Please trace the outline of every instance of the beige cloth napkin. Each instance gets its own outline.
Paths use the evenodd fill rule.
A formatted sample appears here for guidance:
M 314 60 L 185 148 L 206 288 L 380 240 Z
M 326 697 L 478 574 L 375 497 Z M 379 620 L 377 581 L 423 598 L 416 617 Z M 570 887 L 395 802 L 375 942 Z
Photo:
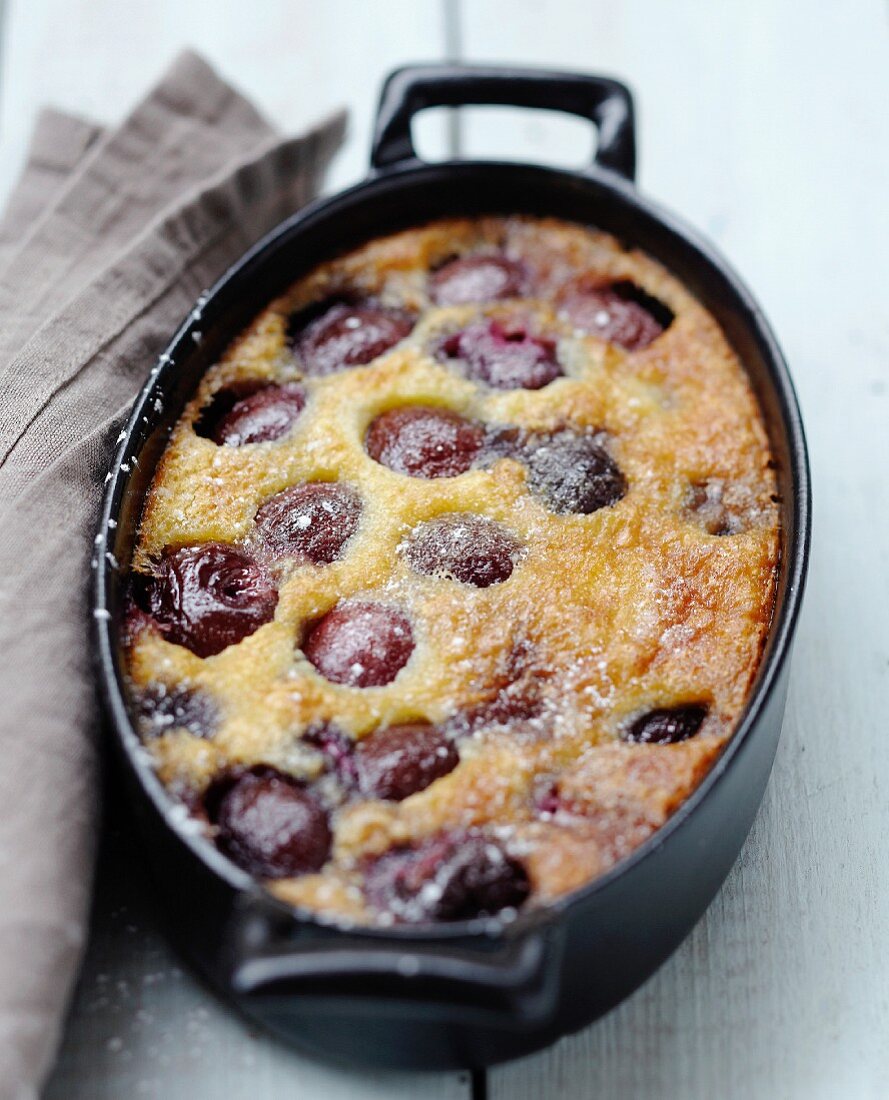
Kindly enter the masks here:
M 129 406 L 158 354 L 197 297 L 256 239 L 312 196 L 345 128 L 342 113 L 296 139 L 281 139 L 245 100 L 193 53 L 183 55 L 120 127 L 110 130 L 49 110 L 38 121 L 27 166 L 0 225 L 0 762 L 0 1100 L 37 1096 L 57 1043 L 60 1023 L 85 938 L 98 809 L 98 717 L 91 675 L 87 602 L 88 566 L 104 477 Z

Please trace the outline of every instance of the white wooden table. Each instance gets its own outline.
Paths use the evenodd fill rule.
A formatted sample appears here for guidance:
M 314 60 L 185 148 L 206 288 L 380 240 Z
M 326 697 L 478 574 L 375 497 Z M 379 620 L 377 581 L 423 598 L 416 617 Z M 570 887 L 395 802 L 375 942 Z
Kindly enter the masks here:
M 93 942 L 48 1096 L 58 1100 L 300 1097 L 315 1098 L 533 1098 L 877 1098 L 889 1095 L 889 746 L 885 702 L 889 687 L 889 496 L 886 486 L 889 453 L 889 37 L 881 0 L 731 0 L 533 2 L 529 0 L 353 0 L 214 0 L 6 0 L 0 76 L 0 199 L 21 161 L 36 107 L 45 100 L 110 121 L 146 87 L 181 44 L 198 46 L 285 128 L 294 128 L 342 101 L 353 109 L 353 135 L 330 180 L 334 187 L 362 176 L 372 110 L 382 73 L 405 60 L 452 58 L 517 61 L 614 73 L 628 79 L 638 93 L 642 187 L 712 236 L 751 283 L 777 328 L 797 381 L 810 439 L 816 499 L 815 543 L 807 602 L 799 631 L 785 732 L 765 802 L 741 859 L 696 932 L 649 983 L 609 1017 L 549 1051 L 485 1075 L 372 1076 L 316 1065 L 252 1033 L 183 971 L 155 929 L 139 854 L 120 825 L 108 837 Z M 576 123 L 477 110 L 454 127 L 432 117 L 421 125 L 424 149 L 442 155 L 455 140 L 462 151 L 580 164 L 588 156 L 589 138 Z

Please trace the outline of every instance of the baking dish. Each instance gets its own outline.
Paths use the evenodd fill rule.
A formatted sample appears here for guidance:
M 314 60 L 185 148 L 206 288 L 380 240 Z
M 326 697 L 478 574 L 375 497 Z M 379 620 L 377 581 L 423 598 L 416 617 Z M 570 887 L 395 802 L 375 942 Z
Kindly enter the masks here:
M 284 1039 L 320 1056 L 375 1065 L 432 1069 L 478 1067 L 530 1053 L 602 1014 L 637 987 L 675 949 L 707 906 L 739 853 L 765 789 L 783 719 L 792 636 L 802 595 L 808 555 L 810 492 L 804 436 L 797 403 L 783 358 L 760 309 L 723 260 L 696 235 L 636 192 L 633 107 L 627 88 L 607 78 L 526 70 L 422 66 L 395 71 L 383 88 L 367 181 L 301 210 L 260 242 L 200 300 L 157 363 L 132 412 L 110 473 L 98 536 L 93 601 L 98 676 L 133 806 L 142 827 L 173 937 L 204 976 L 231 1001 Z M 120 651 L 124 585 L 145 493 L 172 426 L 205 370 L 263 305 L 317 263 L 380 235 L 446 215 L 508 212 L 547 215 L 592 224 L 645 251 L 668 267 L 713 313 L 749 374 L 768 428 L 781 501 L 782 547 L 774 618 L 755 683 L 737 731 L 708 776 L 665 826 L 608 874 L 544 910 L 530 911 L 509 925 L 479 920 L 448 925 L 346 930 L 281 904 L 219 853 L 158 781 L 128 714 Z M 599 131 L 595 162 L 577 173 L 525 164 L 480 161 L 420 162 L 413 150 L 410 121 L 424 107 L 490 103 L 563 110 L 591 120 Z

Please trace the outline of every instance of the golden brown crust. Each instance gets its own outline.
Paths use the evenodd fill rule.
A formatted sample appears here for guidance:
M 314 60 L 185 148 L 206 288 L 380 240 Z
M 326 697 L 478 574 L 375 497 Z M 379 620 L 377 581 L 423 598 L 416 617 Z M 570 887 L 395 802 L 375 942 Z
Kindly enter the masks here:
M 543 699 L 540 715 L 510 729 L 487 729 L 463 740 L 459 768 L 400 803 L 353 801 L 335 812 L 333 862 L 323 873 L 276 883 L 281 897 L 351 919 L 368 920 L 354 871 L 365 855 L 467 824 L 512 829 L 512 841 L 524 853 L 538 902 L 557 896 L 601 873 L 657 829 L 697 784 L 734 728 L 755 673 L 771 613 L 779 541 L 774 478 L 762 419 L 744 372 L 711 315 L 670 275 L 651 259 L 602 233 L 550 219 L 448 220 L 383 238 L 317 269 L 264 311 L 205 376 L 174 431 L 146 503 L 134 565 L 146 571 L 165 547 L 248 538 L 257 508 L 274 493 L 301 481 L 338 479 L 355 489 L 364 503 L 361 524 L 342 559 L 325 566 L 301 565 L 285 570 L 274 620 L 218 655 L 203 659 L 146 627 L 129 647 L 129 674 L 137 690 L 155 682 L 201 688 L 219 704 L 220 725 L 211 741 L 177 730 L 147 743 L 165 783 L 198 791 L 231 765 L 269 764 L 305 780 L 318 776 L 322 760 L 299 736 L 312 724 L 332 721 L 356 739 L 381 726 L 424 719 L 437 724 L 482 704 L 503 680 L 511 655 L 519 652 Z M 630 488 L 622 501 L 589 515 L 555 515 L 528 489 L 526 469 L 512 458 L 439 481 L 404 477 L 371 460 L 362 445 L 366 427 L 382 410 L 407 403 L 439 404 L 484 423 L 544 432 L 566 425 L 603 431 Z M 308 403 L 291 434 L 273 443 L 221 448 L 194 433 L 194 423 L 215 392 L 237 380 L 299 380 L 300 370 L 285 342 L 286 318 L 294 309 L 346 288 L 421 314 L 412 335 L 370 365 L 306 380 Z M 533 273 L 536 297 L 521 308 L 556 335 L 566 376 L 539 390 L 489 390 L 436 361 L 430 350 L 438 334 L 479 317 L 512 314 L 515 303 L 433 308 L 426 297 L 427 271 L 453 253 L 496 247 L 524 260 Z M 332 684 L 313 669 L 298 648 L 304 626 L 345 598 L 369 594 L 408 611 L 417 646 L 405 669 L 387 686 L 361 689 Z M 497 520 L 518 536 L 524 549 L 509 580 L 480 590 L 411 571 L 399 549 L 416 525 L 446 511 L 477 512 Z M 575 330 L 552 302 L 560 287 L 590 271 L 603 280 L 630 279 L 670 307 L 675 320 L 651 346 L 631 352 Z M 648 709 L 701 701 L 710 708 L 700 735 L 680 745 L 625 745 L 616 739 L 627 722 Z M 711 534 L 686 507 L 691 486 L 708 482 L 730 485 L 743 514 L 742 529 L 728 537 Z M 562 776 L 560 792 L 572 805 L 543 820 L 534 808 L 534 790 L 542 775 Z

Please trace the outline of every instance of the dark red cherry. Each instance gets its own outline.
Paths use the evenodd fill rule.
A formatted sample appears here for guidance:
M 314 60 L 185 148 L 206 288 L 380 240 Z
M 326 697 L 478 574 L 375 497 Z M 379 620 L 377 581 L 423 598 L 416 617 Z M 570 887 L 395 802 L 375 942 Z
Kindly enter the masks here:
M 145 739 L 161 736 L 174 729 L 183 729 L 197 737 L 206 738 L 212 737 L 218 724 L 218 710 L 210 696 L 200 689 L 180 685 L 170 686 L 157 682 L 149 685 L 137 698 L 140 732 Z
M 548 673 L 538 665 L 534 646 L 526 640 L 519 640 L 512 646 L 499 670 L 499 675 L 489 686 L 485 697 L 473 707 L 455 713 L 448 721 L 448 728 L 458 737 L 482 731 L 489 727 L 522 725 L 540 717 L 544 708 L 542 692 Z M 542 730 L 544 723 L 538 723 Z
M 414 324 L 413 318 L 405 312 L 366 303 L 352 303 L 340 300 L 312 307 L 291 317 L 289 325 L 289 338 L 306 373 L 312 375 L 326 375 L 348 368 L 368 364 L 410 334 Z
M 410 621 L 401 611 L 390 606 L 371 602 L 352 601 L 339 604 L 311 628 L 303 646 L 304 653 L 321 675 L 336 683 L 362 688 L 386 685 L 392 681 L 410 658 L 414 645 Z
M 446 409 L 423 406 L 404 406 L 382 413 L 369 426 L 364 440 L 368 454 L 378 462 L 399 473 L 426 479 L 456 476 L 468 470 L 481 451 L 484 441 L 484 433 L 482 427 Z
M 365 893 L 372 907 L 400 922 L 451 921 L 496 914 L 507 908 L 519 908 L 529 896 L 531 888 L 527 873 L 522 863 L 507 853 L 499 842 L 491 838 L 472 833 L 455 833 L 435 836 L 414 847 L 395 849 L 381 856 L 367 867 L 365 874 Z
M 355 756 L 360 790 L 367 797 L 398 801 L 426 788 L 437 779 L 451 772 L 459 762 L 459 756 L 451 741 L 432 725 L 411 723 L 378 730 L 364 738 L 358 745 Z
M 448 724 L 459 734 L 481 732 L 490 727 L 519 725 L 539 718 L 543 710 L 539 684 L 533 679 L 524 679 L 502 688 L 488 699 L 469 710 L 456 714 Z
M 517 539 L 495 521 L 479 515 L 458 513 L 442 516 L 419 526 L 410 537 L 405 548 L 405 556 L 414 570 L 425 575 L 444 575 L 460 582 L 482 588 L 507 580 L 512 573 L 519 546 Z
M 615 462 L 595 437 L 564 431 L 548 437 L 539 437 L 530 441 L 526 460 L 529 486 L 534 493 L 540 496 L 551 510 L 560 514 L 589 514 L 618 502 L 626 493 L 626 480 Z
M 122 629 L 122 639 L 125 645 L 132 645 L 144 630 L 156 625 L 150 611 L 151 594 L 155 579 L 149 575 L 133 571 L 129 576 L 126 588 Z
M 477 254 L 450 260 L 429 276 L 429 294 L 434 303 L 441 306 L 450 306 L 509 298 L 519 296 L 524 292 L 528 280 L 524 265 L 501 254 Z
M 316 800 L 293 780 L 271 769 L 262 769 L 258 774 L 251 772 L 240 777 L 222 796 L 215 814 L 219 847 L 237 864 L 252 874 L 267 878 L 283 878 L 320 870 L 328 858 L 331 844 L 331 832 L 326 813 Z
M 531 334 L 524 324 L 513 322 L 494 321 L 478 322 L 447 338 L 441 346 L 439 353 L 440 358 L 460 361 L 469 377 L 500 389 L 522 388 L 536 390 L 545 386 L 563 373 L 557 360 L 555 341 Z
M 549 776 L 540 776 L 535 783 L 533 793 L 533 805 L 537 814 L 545 818 L 550 818 L 565 807 L 560 792 L 558 781 Z
M 260 507 L 255 516 L 256 527 L 262 546 L 274 557 L 292 557 L 318 564 L 329 564 L 340 557 L 346 543 L 356 531 L 361 517 L 361 501 L 353 490 L 343 484 L 324 482 L 310 482 L 289 488 L 271 498 Z
M 708 707 L 698 704 L 693 704 L 676 707 L 653 709 L 635 720 L 625 729 L 622 735 L 623 740 L 636 743 L 667 744 L 681 742 L 693 736 L 698 732 L 708 713 Z
M 251 634 L 273 618 L 278 596 L 272 581 L 258 563 L 242 550 L 226 544 L 208 543 L 164 552 L 156 572 L 146 586 L 147 609 L 169 641 L 186 647 L 203 658 L 214 655 Z
M 561 298 L 561 310 L 575 327 L 630 350 L 638 350 L 645 347 L 658 337 L 672 322 L 673 314 L 664 304 L 646 293 L 630 281 L 621 281 L 606 286 L 572 289 Z
M 219 445 L 236 446 L 277 440 L 286 434 L 297 420 L 306 402 L 306 394 L 296 382 L 282 385 L 268 384 L 257 387 L 236 386 L 219 392 L 202 414 L 195 426 L 197 433 L 211 439 Z
M 336 726 L 328 724 L 321 724 L 309 728 L 303 735 L 304 742 L 320 751 L 326 760 L 328 770 L 334 773 L 345 787 L 354 787 L 357 782 L 357 769 L 355 761 L 355 741 L 347 734 Z

